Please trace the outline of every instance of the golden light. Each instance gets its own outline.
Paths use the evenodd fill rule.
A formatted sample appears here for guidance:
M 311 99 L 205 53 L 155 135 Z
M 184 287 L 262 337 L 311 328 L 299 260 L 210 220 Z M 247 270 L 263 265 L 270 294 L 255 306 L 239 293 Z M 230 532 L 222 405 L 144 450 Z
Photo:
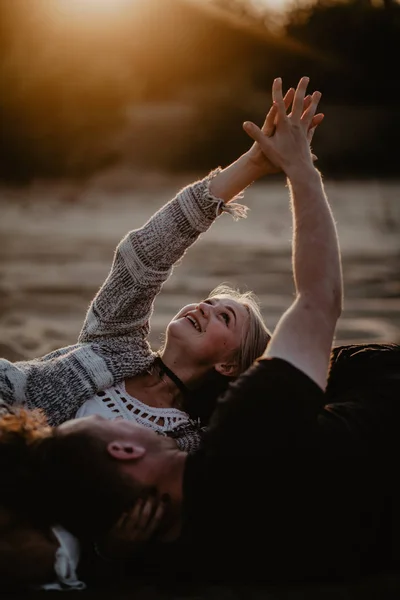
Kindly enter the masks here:
M 77 15 L 82 15 L 84 14 L 94 16 L 97 14 L 103 14 L 104 15 L 112 13 L 118 13 L 120 10 L 136 3 L 139 4 L 139 0 L 55 0 L 55 2 L 58 6 L 58 10 L 64 14 Z

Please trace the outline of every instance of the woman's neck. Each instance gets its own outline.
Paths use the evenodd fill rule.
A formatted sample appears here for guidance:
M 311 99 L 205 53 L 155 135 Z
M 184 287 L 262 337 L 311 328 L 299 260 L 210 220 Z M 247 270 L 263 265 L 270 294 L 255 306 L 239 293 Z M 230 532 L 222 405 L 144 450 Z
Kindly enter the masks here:
M 127 392 L 131 395 L 147 405 L 162 408 L 181 408 L 184 398 L 181 390 L 171 378 L 161 369 L 159 365 L 155 365 L 146 372 L 125 380 L 125 387 Z
M 167 349 L 160 357 L 164 365 L 173 372 L 187 388 L 192 389 L 198 386 L 198 385 L 210 371 L 211 367 L 210 365 L 206 365 L 196 364 L 192 361 L 188 361 L 186 357 L 181 354 L 182 353 L 177 354 Z

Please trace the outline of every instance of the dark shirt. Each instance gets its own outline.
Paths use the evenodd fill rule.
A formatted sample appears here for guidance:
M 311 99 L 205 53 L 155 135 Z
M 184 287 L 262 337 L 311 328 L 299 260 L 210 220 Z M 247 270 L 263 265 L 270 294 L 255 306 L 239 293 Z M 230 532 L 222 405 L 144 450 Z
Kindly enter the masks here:
M 309 377 L 285 361 L 278 359 L 263 359 L 254 366 L 232 386 L 220 403 L 201 450 L 188 457 L 184 481 L 184 524 L 180 542 L 179 559 L 175 558 L 173 567 L 181 577 L 192 576 L 215 580 L 290 581 L 354 576 L 370 568 L 380 551 L 381 519 L 385 513 L 385 495 L 382 491 L 380 464 L 366 437 L 363 444 L 353 433 L 346 420 L 338 416 L 333 405 L 326 407 L 326 395 Z
M 183 529 L 178 543 L 149 547 L 146 553 L 125 565 L 123 572 L 135 577 L 151 577 L 152 581 L 268 583 L 347 579 L 378 570 L 390 562 L 393 548 L 392 530 L 394 497 L 391 454 L 397 448 L 386 439 L 392 412 L 392 393 L 374 403 L 376 388 L 361 394 L 351 393 L 345 397 L 326 394 L 306 375 L 283 359 L 262 359 L 232 384 L 220 401 L 201 448 L 188 456 L 184 476 Z

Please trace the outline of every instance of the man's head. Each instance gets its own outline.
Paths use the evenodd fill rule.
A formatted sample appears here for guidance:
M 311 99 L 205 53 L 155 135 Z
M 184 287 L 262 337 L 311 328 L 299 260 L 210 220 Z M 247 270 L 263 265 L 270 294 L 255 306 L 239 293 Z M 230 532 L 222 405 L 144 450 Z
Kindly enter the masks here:
M 82 537 L 97 535 L 108 529 L 124 511 L 131 507 L 137 499 L 162 485 L 163 475 L 170 456 L 178 452 L 174 441 L 166 437 L 160 436 L 152 430 L 130 421 L 119 419 L 111 421 L 95 416 L 69 421 L 54 430 L 52 436 L 42 441 L 37 450 L 37 459 L 43 477 L 46 481 L 46 495 L 44 501 L 48 508 L 50 520 L 60 523 L 72 532 Z

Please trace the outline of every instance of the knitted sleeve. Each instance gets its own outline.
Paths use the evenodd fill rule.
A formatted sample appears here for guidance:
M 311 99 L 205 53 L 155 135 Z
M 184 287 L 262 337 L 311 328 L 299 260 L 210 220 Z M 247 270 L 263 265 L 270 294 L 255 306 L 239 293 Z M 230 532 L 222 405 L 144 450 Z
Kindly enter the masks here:
M 144 226 L 128 233 L 117 246 L 112 266 L 107 278 L 90 305 L 79 339 L 80 342 L 90 342 L 101 339 L 121 336 L 140 335 L 144 338 L 149 334 L 149 322 L 153 309 L 154 301 L 163 284 L 171 274 L 173 266 L 182 258 L 185 252 L 203 232 L 207 230 L 220 212 L 224 211 L 229 212 L 235 217 L 244 215 L 244 206 L 233 204 L 225 205 L 223 201 L 210 195 L 209 184 L 217 169 L 203 179 L 181 190 L 176 197 L 154 214 Z

